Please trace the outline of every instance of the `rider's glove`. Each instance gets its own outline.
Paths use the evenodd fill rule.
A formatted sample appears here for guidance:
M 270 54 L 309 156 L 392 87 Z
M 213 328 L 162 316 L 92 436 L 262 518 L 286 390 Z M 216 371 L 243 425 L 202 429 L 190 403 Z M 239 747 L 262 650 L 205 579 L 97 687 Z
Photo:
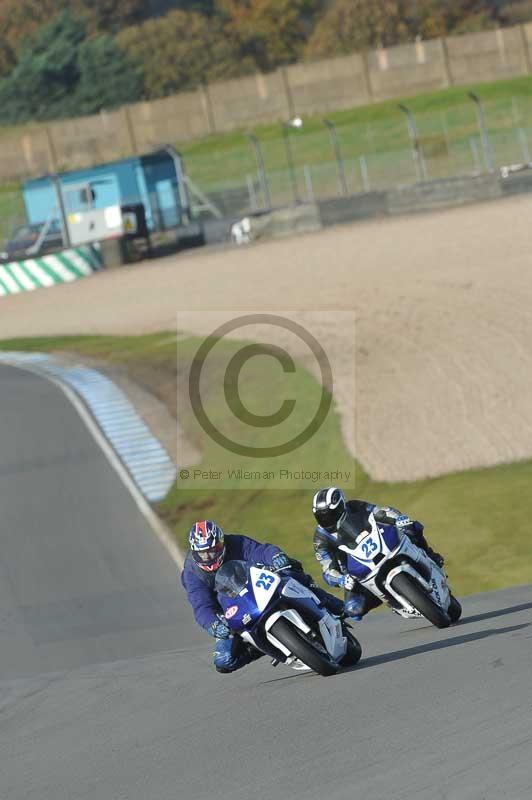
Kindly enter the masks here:
M 231 634 L 230 628 L 228 626 L 222 619 L 217 619 L 211 623 L 207 630 L 209 634 L 215 638 L 220 639 L 225 639 L 230 638 Z
M 286 554 L 282 552 L 279 552 L 273 556 L 271 564 L 273 571 L 277 571 L 291 566 L 290 560 Z
M 347 574 L 348 575 L 342 575 L 342 581 L 341 585 L 348 591 L 352 591 L 354 588 L 356 584 L 355 580 L 351 575 Z
M 289 558 L 289 562 L 292 569 L 299 572 L 303 572 L 303 563 L 298 560 L 293 558 Z

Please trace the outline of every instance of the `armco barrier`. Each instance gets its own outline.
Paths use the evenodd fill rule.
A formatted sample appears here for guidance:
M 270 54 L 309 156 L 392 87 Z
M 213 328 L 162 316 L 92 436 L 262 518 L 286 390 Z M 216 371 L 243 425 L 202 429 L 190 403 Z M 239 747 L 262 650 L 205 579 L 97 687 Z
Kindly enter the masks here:
M 501 177 L 499 173 L 466 178 L 454 178 L 431 181 L 396 188 L 382 192 L 373 192 L 318 202 L 322 226 L 325 226 L 375 217 L 417 213 L 497 199 L 509 194 L 532 192 L 532 171 L 512 174 L 505 178 Z
M 392 215 L 423 211 L 497 199 L 502 196 L 501 177 L 497 174 L 463 178 L 454 178 L 424 182 L 406 187 L 393 188 L 387 192 L 387 212 Z
M 39 288 L 47 288 L 58 284 L 71 282 L 91 275 L 102 267 L 99 250 L 91 245 L 87 245 L 32 259 L 0 264 L 0 298 L 5 296 L 27 291 L 32 291 Z
M 298 233 L 307 233 L 320 230 L 322 225 L 317 204 L 313 203 L 307 203 L 290 207 L 277 209 L 263 215 L 251 218 L 251 235 L 254 240 L 266 238 L 275 238 Z
M 528 193 L 532 192 L 532 170 L 527 170 L 527 171 L 516 173 L 509 176 L 501 182 L 502 195 L 505 196 Z
M 344 223 L 350 223 L 367 219 L 425 212 L 479 202 L 499 199 L 505 196 L 522 193 L 532 193 L 532 169 L 503 177 L 498 173 L 467 178 L 456 178 L 432 181 L 397 188 L 387 191 L 363 193 L 303 204 L 250 218 L 251 239 L 255 240 L 296 234 Z
M 333 198 L 317 202 L 322 226 L 326 226 L 366 219 L 386 214 L 388 209 L 387 192 L 383 191 L 374 191 L 346 197 Z

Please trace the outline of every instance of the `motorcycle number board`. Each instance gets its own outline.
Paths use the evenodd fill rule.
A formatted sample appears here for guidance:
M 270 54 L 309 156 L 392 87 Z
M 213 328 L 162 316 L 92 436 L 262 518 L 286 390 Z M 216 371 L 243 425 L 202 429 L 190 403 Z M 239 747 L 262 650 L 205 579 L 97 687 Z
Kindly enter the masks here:
M 276 589 L 280 582 L 280 578 L 276 574 L 269 571 L 269 570 L 251 567 L 250 571 L 250 575 L 256 602 L 259 610 L 263 611 L 271 600 Z
M 375 556 L 382 552 L 382 548 L 381 539 L 378 533 L 371 532 L 359 543 L 353 552 L 353 556 L 359 561 L 370 562 L 374 560 Z

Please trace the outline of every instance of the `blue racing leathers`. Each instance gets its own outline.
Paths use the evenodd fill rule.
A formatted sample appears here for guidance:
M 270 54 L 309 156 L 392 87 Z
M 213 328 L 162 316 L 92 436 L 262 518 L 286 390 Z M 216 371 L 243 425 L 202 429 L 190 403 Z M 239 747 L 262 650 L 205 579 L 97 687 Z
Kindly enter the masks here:
M 218 602 L 215 588 L 216 571 L 205 571 L 200 568 L 189 553 L 186 558 L 181 578 L 197 623 L 216 639 L 214 654 L 214 665 L 219 672 L 232 672 L 263 654 L 244 642 L 238 637 L 234 637 L 225 623 L 222 609 Z M 225 552 L 224 561 L 235 560 L 242 560 L 251 565 L 258 563 L 277 569 L 293 562 L 276 546 L 269 544 L 262 544 L 246 536 L 237 534 L 226 534 L 225 539 Z M 310 577 L 296 567 L 296 577 L 303 583 L 310 586 L 324 605 L 333 613 L 340 614 L 343 609 L 343 603 L 315 585 Z
M 181 580 L 192 608 L 196 622 L 210 634 L 216 636 L 216 632 L 212 628 L 222 612 L 214 588 L 216 575 L 216 571 L 211 572 L 202 570 L 195 562 L 190 552 L 186 558 Z M 225 552 L 224 561 L 237 560 L 243 560 L 249 564 L 260 563 L 266 565 L 271 565 L 275 556 L 281 552 L 280 548 L 270 544 L 262 544 L 244 535 L 232 534 L 225 534 Z
M 215 588 L 216 571 L 201 570 L 189 552 L 186 558 L 181 578 L 182 583 L 185 589 L 197 623 L 216 639 L 213 657 L 214 664 L 218 672 L 225 673 L 233 672 L 261 655 L 259 651 L 244 643 L 240 638 L 232 635 L 222 615 L 222 609 L 218 602 Z M 225 539 L 225 553 L 224 560 L 243 560 L 250 564 L 259 563 L 271 566 L 282 551 L 276 546 L 269 544 L 262 544 L 246 536 L 237 534 L 226 534 Z
M 315 556 L 320 565 L 324 579 L 328 585 L 345 589 L 345 613 L 355 619 L 359 619 L 368 611 L 382 603 L 379 599 L 347 574 L 346 564 L 347 556 L 343 551 L 339 550 L 338 533 L 329 531 L 319 526 L 315 530 L 313 542 Z M 376 521 L 396 525 L 402 529 L 414 542 L 428 553 L 430 557 L 443 559 L 436 553 L 430 549 L 423 534 L 424 527 L 420 522 L 412 520 L 391 506 L 379 506 L 359 500 L 347 501 L 347 511 L 355 528 L 361 532 L 369 529 L 369 516 L 372 512 Z

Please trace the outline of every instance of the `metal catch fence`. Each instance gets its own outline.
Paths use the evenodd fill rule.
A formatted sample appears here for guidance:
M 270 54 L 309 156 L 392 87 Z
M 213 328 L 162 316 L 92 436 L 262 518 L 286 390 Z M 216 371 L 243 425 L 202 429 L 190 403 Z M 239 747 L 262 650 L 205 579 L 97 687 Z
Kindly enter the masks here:
M 237 132 L 226 136 L 215 149 L 207 142 L 185 149 L 184 158 L 190 193 L 199 216 L 234 217 L 252 212 L 314 200 L 391 188 L 426 181 L 494 172 L 515 164 L 532 164 L 532 97 L 511 97 L 485 102 L 472 93 L 464 94 L 463 102 L 418 113 L 403 104 L 383 109 L 374 108 L 371 120 L 357 121 L 355 111 L 336 113 L 333 120 L 326 118 L 294 119 L 265 128 L 258 134 Z M 0 192 L 0 241 L 4 240 L 25 220 L 21 193 L 10 189 Z M 169 228 L 172 224 L 162 208 L 160 228 Z
M 223 150 L 211 154 L 191 153 L 185 156 L 187 173 L 227 216 L 318 199 L 390 188 L 430 180 L 479 175 L 517 164 L 529 164 L 532 160 L 532 98 L 511 98 L 483 103 L 472 92 L 463 103 L 414 114 L 407 105 L 397 105 L 397 113 L 361 123 L 353 121 L 353 114 L 335 115 L 335 120 L 312 118 L 308 120 L 295 119 L 269 128 L 260 137 L 249 133 L 231 136 Z

